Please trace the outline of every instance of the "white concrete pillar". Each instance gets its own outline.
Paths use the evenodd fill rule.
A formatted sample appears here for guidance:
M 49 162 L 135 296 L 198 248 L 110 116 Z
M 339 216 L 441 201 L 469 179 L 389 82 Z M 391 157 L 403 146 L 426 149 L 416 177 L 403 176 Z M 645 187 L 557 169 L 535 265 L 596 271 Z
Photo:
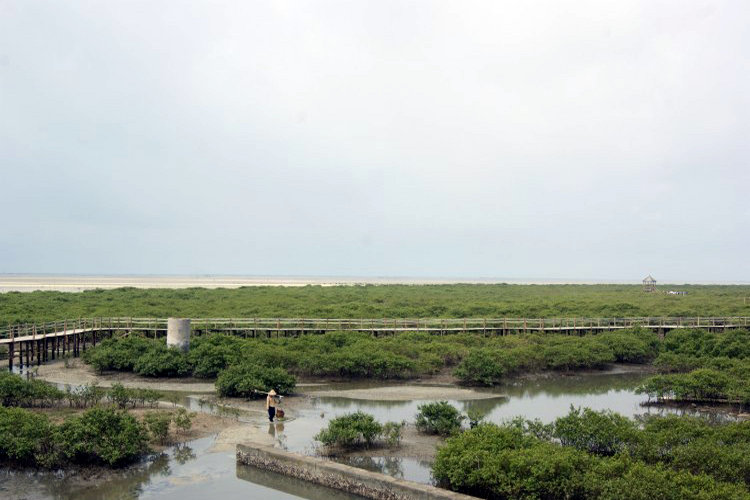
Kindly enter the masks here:
M 191 326 L 190 319 L 176 318 L 168 318 L 167 333 L 167 347 L 176 347 L 185 353 L 189 350 Z

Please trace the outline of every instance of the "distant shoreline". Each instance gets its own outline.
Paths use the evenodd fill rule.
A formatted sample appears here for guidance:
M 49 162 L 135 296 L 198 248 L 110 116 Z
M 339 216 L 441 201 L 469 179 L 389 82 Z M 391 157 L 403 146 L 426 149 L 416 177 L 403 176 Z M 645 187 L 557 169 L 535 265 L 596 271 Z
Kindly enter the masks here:
M 560 285 L 572 284 L 577 285 L 640 285 L 640 280 L 591 280 L 492 278 L 429 278 L 407 277 L 375 277 L 275 276 L 184 275 L 79 275 L 35 274 L 0 274 L 0 292 L 20 291 L 25 292 L 41 290 L 75 292 L 96 289 L 112 289 L 124 287 L 147 288 L 180 289 L 195 287 L 206 288 L 236 288 L 248 286 L 268 286 L 299 287 L 309 285 L 329 286 L 378 285 L 404 284 L 409 285 L 467 284 Z M 688 284 L 701 285 L 750 285 L 750 282 L 703 282 L 699 281 Z M 673 283 L 661 282 L 657 285 L 681 286 L 689 283 Z

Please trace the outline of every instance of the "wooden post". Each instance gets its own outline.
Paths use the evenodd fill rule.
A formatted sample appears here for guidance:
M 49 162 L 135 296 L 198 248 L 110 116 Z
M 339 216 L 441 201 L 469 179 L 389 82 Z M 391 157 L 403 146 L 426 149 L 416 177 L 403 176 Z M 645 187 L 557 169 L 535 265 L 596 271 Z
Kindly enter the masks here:
M 9 372 L 12 372 L 13 368 L 13 362 L 15 346 L 13 341 L 11 341 L 8 345 L 8 368 Z
M 37 325 L 35 324 L 34 323 L 32 332 L 31 351 L 31 361 L 33 362 L 35 358 L 34 359 L 36 349 L 37 331 Z M 38 359 L 38 353 L 36 353 L 37 357 Z

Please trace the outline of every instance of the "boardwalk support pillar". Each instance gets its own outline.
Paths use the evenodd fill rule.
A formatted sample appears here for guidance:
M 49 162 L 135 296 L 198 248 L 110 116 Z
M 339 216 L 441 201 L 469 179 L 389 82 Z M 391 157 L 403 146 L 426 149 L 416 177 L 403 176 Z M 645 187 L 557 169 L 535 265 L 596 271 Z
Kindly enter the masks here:
M 189 349 L 191 328 L 190 319 L 174 318 L 168 318 L 167 331 L 167 347 L 176 347 L 186 353 Z

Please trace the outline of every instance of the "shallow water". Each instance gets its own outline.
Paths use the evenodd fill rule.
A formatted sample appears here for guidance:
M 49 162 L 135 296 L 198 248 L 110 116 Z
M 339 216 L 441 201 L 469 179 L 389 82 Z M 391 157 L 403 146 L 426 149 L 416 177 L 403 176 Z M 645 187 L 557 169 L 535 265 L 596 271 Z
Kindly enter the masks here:
M 276 499 L 303 498 L 314 499 L 352 499 L 356 497 L 253 468 L 236 465 L 234 451 L 212 451 L 213 436 L 169 448 L 166 453 L 140 466 L 116 473 L 106 480 L 81 486 L 79 481 L 67 481 L 53 474 L 26 474 L 0 470 L 0 498 L 81 499 L 85 500 L 104 499 L 154 498 L 187 500 L 208 498 L 253 498 Z M 639 373 L 619 373 L 615 374 L 591 374 L 522 381 L 514 385 L 486 390 L 497 396 L 489 399 L 450 402 L 463 411 L 476 406 L 486 412 L 488 421 L 499 422 L 517 416 L 549 422 L 567 413 L 571 405 L 592 408 L 598 410 L 609 409 L 630 417 L 651 413 L 669 412 L 699 414 L 695 411 L 641 407 L 646 397 L 634 394 L 634 388 L 648 375 Z M 374 414 L 379 421 L 413 421 L 419 405 L 426 401 L 383 401 L 354 399 L 339 397 L 314 397 L 310 408 L 298 410 L 294 419 L 283 423 L 263 424 L 257 414 L 248 418 L 253 423 L 262 425 L 274 439 L 277 446 L 293 451 L 311 454 L 315 451 L 314 435 L 333 417 L 359 410 Z M 344 463 L 406 479 L 427 483 L 431 482 L 430 463 L 406 457 L 350 457 L 338 460 Z M 200 395 L 184 399 L 192 411 L 225 412 L 219 407 L 200 403 Z M 339 383 L 314 389 L 339 390 L 385 386 L 371 383 Z M 239 418 L 246 420 L 244 412 Z
M 182 500 L 214 498 L 260 498 L 274 500 L 283 500 L 303 498 L 313 500 L 355 500 L 359 497 L 301 481 L 274 473 L 236 464 L 235 451 L 213 452 L 209 450 L 214 440 L 213 436 L 171 447 L 164 453 L 141 465 L 112 473 L 106 481 L 98 482 L 75 479 L 68 481 L 53 473 L 26 474 L 4 470 L 0 471 L 0 498 L 28 499 L 93 500 L 167 499 Z

